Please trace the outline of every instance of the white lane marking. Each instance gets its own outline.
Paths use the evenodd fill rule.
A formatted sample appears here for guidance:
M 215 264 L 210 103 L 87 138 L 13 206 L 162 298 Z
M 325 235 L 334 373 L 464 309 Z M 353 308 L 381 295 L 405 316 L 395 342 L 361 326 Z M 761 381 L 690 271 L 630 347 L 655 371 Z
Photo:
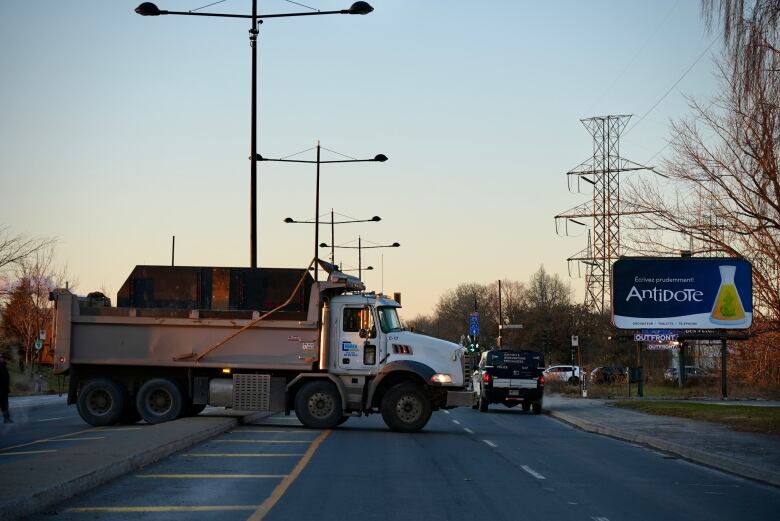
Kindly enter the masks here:
M 465 431 L 470 434 L 474 434 L 474 430 L 473 432 L 472 430 L 468 428 L 464 428 L 464 432 Z
M 487 440 L 483 439 L 482 441 L 491 447 L 496 448 L 498 447 L 498 445 L 489 440 Z
M 66 417 L 56 417 L 52 418 L 49 418 L 37 420 L 37 422 L 55 421 L 56 420 L 63 419 Z
M 450 413 L 449 411 L 445 410 L 443 411 L 444 413 L 449 415 Z
M 457 420 L 452 420 L 454 424 L 460 425 L 460 422 Z
M 0 457 L 1 456 L 26 455 L 33 454 L 47 453 L 56 452 L 56 450 L 35 450 L 33 451 L 24 451 L 10 452 L 6 452 L 0 453 Z
M 84 441 L 95 440 L 104 439 L 107 437 L 103 436 L 92 436 L 88 437 L 73 437 L 65 438 L 57 440 L 50 440 L 53 441 L 58 441 L 56 442 L 65 441 Z
M 605 517 L 591 516 L 591 519 L 594 521 L 609 521 L 609 519 Z
M 521 468 L 532 476 L 537 479 L 542 480 L 547 479 L 542 475 L 531 468 L 527 465 L 522 465 Z

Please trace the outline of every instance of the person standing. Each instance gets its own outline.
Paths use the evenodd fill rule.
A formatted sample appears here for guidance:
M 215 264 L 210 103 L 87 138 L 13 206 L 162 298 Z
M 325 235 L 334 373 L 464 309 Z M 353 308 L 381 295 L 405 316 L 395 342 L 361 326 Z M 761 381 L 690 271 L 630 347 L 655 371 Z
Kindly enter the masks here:
M 10 417 L 8 396 L 10 391 L 10 376 L 7 367 L 6 359 L 4 355 L 0 350 L 0 409 L 3 415 L 4 423 L 13 423 Z

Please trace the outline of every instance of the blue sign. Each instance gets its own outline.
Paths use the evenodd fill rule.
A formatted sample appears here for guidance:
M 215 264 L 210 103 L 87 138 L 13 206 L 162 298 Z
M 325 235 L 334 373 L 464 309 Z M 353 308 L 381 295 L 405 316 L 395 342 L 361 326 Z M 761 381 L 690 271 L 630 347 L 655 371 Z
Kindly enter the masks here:
M 612 312 L 614 325 L 621 329 L 665 328 L 670 329 L 748 329 L 752 322 L 752 266 L 747 260 L 732 258 L 648 258 L 622 258 L 614 263 L 612 271 Z
M 477 312 L 473 312 L 470 316 L 470 335 L 473 339 L 479 335 L 479 318 Z

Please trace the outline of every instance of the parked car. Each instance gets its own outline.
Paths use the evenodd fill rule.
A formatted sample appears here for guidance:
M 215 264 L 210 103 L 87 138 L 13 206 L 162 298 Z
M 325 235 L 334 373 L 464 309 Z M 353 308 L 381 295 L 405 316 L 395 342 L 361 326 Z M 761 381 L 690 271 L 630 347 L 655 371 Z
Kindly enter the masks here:
M 544 359 L 543 353 L 526 350 L 497 349 L 484 352 L 481 357 L 477 369 L 472 375 L 472 382 L 475 395 L 474 408 L 478 408 L 480 412 L 487 412 L 490 404 L 495 403 L 501 403 L 509 408 L 521 404 L 523 412 L 533 408 L 533 414 L 540 414 L 542 410 L 544 387 L 545 380 L 543 375 Z
M 590 382 L 600 384 L 626 383 L 627 377 L 626 369 L 622 367 L 615 367 L 601 366 L 592 370 L 590 374 Z
M 552 366 L 544 370 L 544 375 L 547 381 L 558 381 L 567 383 L 571 385 L 578 385 L 583 375 L 582 369 L 578 366 L 566 365 L 560 365 L 558 366 Z
M 712 377 L 712 370 L 689 365 L 685 367 L 685 375 L 686 381 L 699 381 L 706 378 Z M 678 379 L 678 369 L 675 367 L 671 367 L 666 370 L 664 374 L 664 380 L 668 382 L 676 382 Z

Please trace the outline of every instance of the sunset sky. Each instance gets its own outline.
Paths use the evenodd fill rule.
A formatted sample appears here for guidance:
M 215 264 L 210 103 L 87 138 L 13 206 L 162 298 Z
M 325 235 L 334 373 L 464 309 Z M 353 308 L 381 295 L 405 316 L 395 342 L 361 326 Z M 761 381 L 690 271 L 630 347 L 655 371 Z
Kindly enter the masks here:
M 363 264 L 376 268 L 363 276 L 369 289 L 403 292 L 404 318 L 432 311 L 440 294 L 462 282 L 487 283 L 501 278 L 524 281 L 541 266 L 571 281 L 577 300 L 583 297 L 584 280 L 568 278 L 566 258 L 585 246 L 585 238 L 556 237 L 553 216 L 589 198 L 589 194 L 568 193 L 565 173 L 591 155 L 591 138 L 578 119 L 605 114 L 635 114 L 622 143 L 622 155 L 637 162 L 659 164 L 669 133 L 669 121 L 688 115 L 685 95 L 705 99 L 717 88 L 711 54 L 720 51 L 720 40 L 705 31 L 698 0 L 610 1 L 370 1 L 376 11 L 366 16 L 337 15 L 267 20 L 259 31 L 259 152 L 266 157 L 283 157 L 317 145 L 360 159 L 386 153 L 389 162 L 322 166 L 321 209 L 361 219 L 381 215 L 381 222 L 337 226 L 335 243 L 355 245 L 359 233 L 366 243 L 401 243 L 401 248 L 364 251 Z M 176 262 L 182 265 L 247 266 L 249 262 L 249 119 L 250 58 L 248 21 L 180 16 L 142 17 L 132 12 L 139 1 L 49 1 L 0 2 L 0 221 L 14 233 L 58 238 L 57 263 L 68 267 L 80 293 L 106 288 L 112 299 L 135 264 L 169 264 L 172 234 L 176 236 Z M 283 224 L 285 216 L 308 221 L 314 217 L 314 165 L 259 163 L 259 265 L 271 267 L 306 267 L 313 254 L 313 226 Z M 262 13 L 307 11 L 305 7 L 281 0 L 260 0 Z M 228 0 L 203 11 L 248 14 L 249 0 Z M 210 3 L 206 0 L 159 0 L 159 8 L 186 11 Z M 301 2 L 325 10 L 347 8 L 350 1 Z M 336 260 L 356 269 L 357 253 L 343 249 Z M 330 227 L 322 226 L 320 241 L 330 242 Z M 295 157 L 314 160 L 314 151 Z

